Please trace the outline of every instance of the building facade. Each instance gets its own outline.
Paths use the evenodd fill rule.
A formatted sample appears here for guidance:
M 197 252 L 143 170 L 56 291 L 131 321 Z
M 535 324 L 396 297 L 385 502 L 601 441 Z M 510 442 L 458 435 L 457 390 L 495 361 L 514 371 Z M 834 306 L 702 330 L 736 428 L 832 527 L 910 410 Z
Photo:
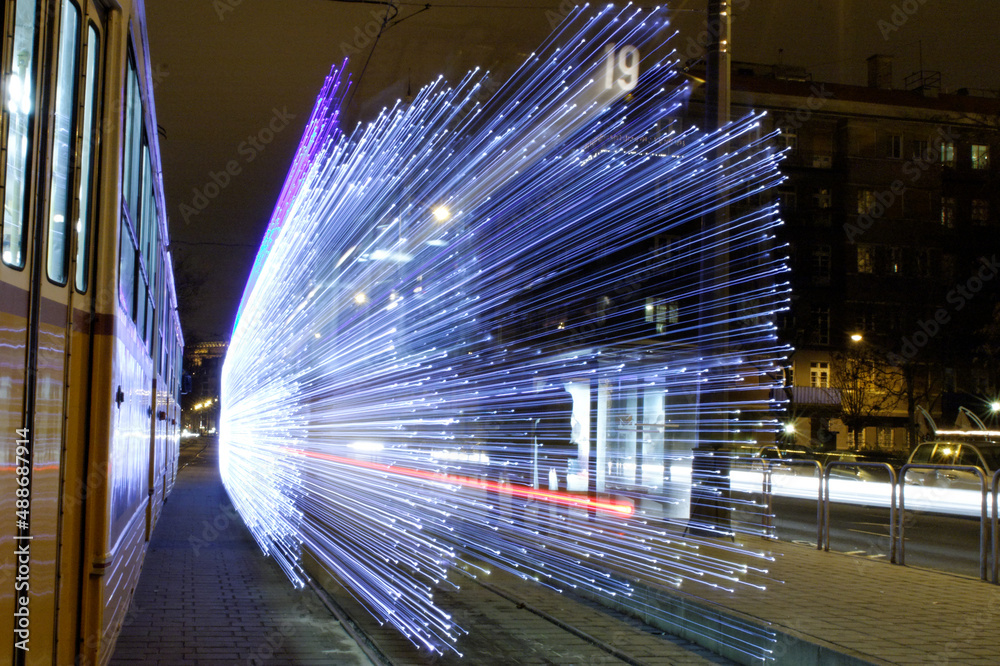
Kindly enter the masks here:
M 216 434 L 218 430 L 219 407 L 221 388 L 221 372 L 229 342 L 220 341 L 198 343 L 185 347 L 184 369 L 191 379 L 190 391 L 182 397 L 183 413 L 182 421 L 184 429 L 191 433 L 200 434 Z
M 1000 245 L 1000 192 L 995 155 L 1000 148 L 1000 99 L 960 91 L 945 95 L 937 86 L 940 78 L 926 72 L 906 78 L 912 90 L 892 89 L 889 58 L 872 56 L 868 87 L 813 82 L 803 70 L 738 63 L 733 66 L 732 117 L 766 109 L 761 131 L 777 131 L 777 146 L 787 152 L 782 168 L 787 179 L 777 188 L 792 271 L 792 307 L 780 323 L 782 336 L 796 348 L 787 371 L 788 439 L 819 448 L 858 448 L 908 451 L 926 430 L 922 408 L 940 425 L 954 423 L 959 405 L 982 414 L 997 387 L 989 385 L 990 369 L 974 358 L 996 304 L 998 266 L 995 251 Z

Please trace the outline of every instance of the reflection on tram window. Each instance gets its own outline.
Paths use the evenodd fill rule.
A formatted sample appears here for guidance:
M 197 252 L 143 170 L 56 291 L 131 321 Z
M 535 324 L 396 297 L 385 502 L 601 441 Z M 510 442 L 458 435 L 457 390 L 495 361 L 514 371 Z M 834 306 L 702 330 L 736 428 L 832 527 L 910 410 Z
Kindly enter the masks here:
M 35 59 L 34 42 L 36 23 L 36 3 L 32 0 L 20 0 L 16 3 L 12 63 L 7 82 L 7 98 L 5 102 L 8 119 L 7 156 L 2 243 L 2 257 L 5 264 L 19 268 L 25 266 L 22 248 L 24 241 L 28 156 L 31 152 L 30 122 L 34 93 L 32 85 Z
M 76 229 L 78 237 L 76 256 L 76 269 L 75 284 L 77 289 L 82 292 L 86 291 L 88 286 L 89 254 L 88 250 L 91 224 L 91 192 L 94 186 L 94 171 L 92 162 L 95 147 L 93 142 L 97 129 L 95 107 L 97 100 L 99 35 L 92 24 L 88 29 L 84 101 L 82 124 L 83 129 L 80 155 L 81 173 L 79 193 L 80 208 Z
M 80 12 L 71 2 L 64 2 L 59 43 L 58 70 L 53 114 L 54 120 L 54 141 L 52 158 L 48 229 L 47 276 L 53 283 L 64 284 L 67 278 L 68 234 L 70 227 L 71 189 L 72 175 L 73 117 L 77 76 L 77 59 Z

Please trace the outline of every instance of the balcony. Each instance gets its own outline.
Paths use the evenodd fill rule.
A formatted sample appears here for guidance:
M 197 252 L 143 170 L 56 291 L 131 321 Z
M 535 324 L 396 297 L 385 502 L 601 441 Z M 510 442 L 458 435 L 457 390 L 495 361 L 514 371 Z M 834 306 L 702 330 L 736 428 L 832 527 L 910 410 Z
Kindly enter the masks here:
M 802 406 L 825 406 L 840 407 L 840 395 L 837 389 L 825 387 L 816 387 L 794 386 L 791 389 L 791 397 L 794 404 Z

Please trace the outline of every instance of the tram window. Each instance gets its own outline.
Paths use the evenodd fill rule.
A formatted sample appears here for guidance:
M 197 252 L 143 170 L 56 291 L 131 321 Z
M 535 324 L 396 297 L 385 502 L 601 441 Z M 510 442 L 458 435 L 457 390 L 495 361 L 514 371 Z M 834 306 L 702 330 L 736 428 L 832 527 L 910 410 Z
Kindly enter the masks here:
M 130 210 L 135 227 L 138 243 L 138 247 L 144 259 L 148 257 L 146 250 L 150 228 L 149 219 L 148 192 L 150 191 L 152 178 L 148 146 L 144 141 L 141 145 L 141 187 L 142 195 L 135 206 L 130 205 Z
M 145 317 L 144 326 L 139 329 L 143 335 L 143 339 L 148 350 L 152 353 L 152 345 L 155 315 L 155 305 L 153 301 L 150 288 L 148 283 L 145 284 Z M 139 297 L 142 298 L 144 296 L 140 293 Z
M 138 221 L 138 207 L 140 195 L 142 152 L 142 124 L 143 115 L 139 81 L 134 61 L 130 56 L 126 76 L 126 108 L 124 150 L 123 156 L 125 181 L 123 185 L 125 198 L 131 215 L 134 221 Z
M 63 3 L 59 44 L 58 63 L 53 120 L 53 148 L 49 205 L 47 271 L 49 280 L 58 284 L 65 284 L 67 277 L 67 266 L 70 224 L 72 170 L 73 126 L 77 72 L 77 58 L 80 16 L 77 7 L 68 1 Z
M 98 98 L 98 64 L 99 38 L 96 28 L 92 25 L 88 28 L 83 117 L 82 122 L 82 138 L 80 158 L 81 170 L 79 197 L 79 216 L 76 226 L 77 238 L 75 286 L 81 292 L 85 292 L 88 286 L 89 262 L 89 239 L 91 215 L 91 192 L 94 187 L 93 155 L 94 151 L 93 140 L 97 134 L 96 115 L 95 111 Z
M 147 315 L 146 306 L 145 287 L 140 267 L 136 271 L 135 288 L 135 301 L 136 312 L 133 321 L 135 322 L 139 336 L 145 342 L 146 319 Z M 141 264 L 140 260 L 137 258 L 136 262 L 137 266 Z
M 132 320 L 135 321 L 135 271 L 136 254 L 126 219 L 123 215 L 122 221 L 120 245 L 119 290 L 120 299 L 126 312 L 132 316 Z
M 5 264 L 18 268 L 23 268 L 25 259 L 23 251 L 26 213 L 29 156 L 33 151 L 31 129 L 32 106 L 35 92 L 33 88 L 35 56 L 36 4 L 34 0 L 17 0 L 15 11 L 13 45 L 11 68 L 6 84 L 7 95 L 4 101 L 8 115 L 7 154 L 3 223 L 2 230 L 2 259 Z

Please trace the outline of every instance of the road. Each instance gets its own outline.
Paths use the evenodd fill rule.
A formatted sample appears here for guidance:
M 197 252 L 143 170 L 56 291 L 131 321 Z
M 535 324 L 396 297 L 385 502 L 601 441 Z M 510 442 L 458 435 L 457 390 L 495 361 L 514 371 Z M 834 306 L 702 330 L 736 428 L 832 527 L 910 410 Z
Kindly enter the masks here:
M 909 566 L 916 566 L 965 575 L 979 577 L 979 552 L 980 522 L 975 518 L 907 510 L 904 522 L 905 550 L 905 563 Z M 890 553 L 888 534 L 889 512 L 887 508 L 855 505 L 835 502 L 830 507 L 830 550 L 889 561 Z M 778 539 L 815 545 L 817 541 L 817 517 L 816 500 L 784 497 L 774 497 L 773 504 L 775 533 Z M 741 519 L 752 520 L 748 515 L 744 514 Z

